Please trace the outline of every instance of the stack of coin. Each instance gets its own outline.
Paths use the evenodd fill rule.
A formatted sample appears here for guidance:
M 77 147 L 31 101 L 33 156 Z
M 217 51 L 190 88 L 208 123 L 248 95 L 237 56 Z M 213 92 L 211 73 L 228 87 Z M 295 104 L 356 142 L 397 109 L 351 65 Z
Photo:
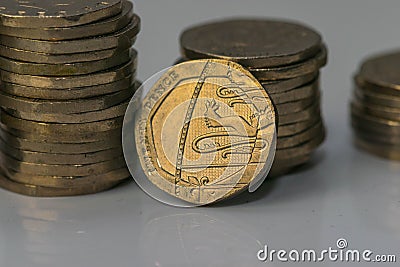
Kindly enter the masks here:
M 137 52 L 132 47 L 140 28 L 140 18 L 133 13 L 133 4 L 129 1 L 113 0 L 103 1 L 93 0 L 64 2 L 57 0 L 45 1 L 4 1 L 0 5 L 0 69 L 1 77 L 0 100 L 1 113 L 0 126 L 0 186 L 18 193 L 35 196 L 65 196 L 95 193 L 111 188 L 130 176 L 123 157 L 121 139 L 123 118 L 128 104 L 137 86 L 136 77 Z
M 368 59 L 363 63 L 359 72 L 355 77 L 355 83 L 354 98 L 351 104 L 352 125 L 355 132 L 355 141 L 358 146 L 371 153 L 382 157 L 394 160 L 400 160 L 400 77 L 398 68 L 400 65 L 400 51 L 399 51 L 373 57 Z
M 268 92 L 276 108 L 278 125 L 278 140 L 275 161 L 270 176 L 281 175 L 304 163 L 308 162 L 312 153 L 325 139 L 325 129 L 320 112 L 319 70 L 327 63 L 327 50 L 322 41 L 320 34 L 306 26 L 291 22 L 271 20 L 236 19 L 192 27 L 183 32 L 180 38 L 182 57 L 178 62 L 189 60 L 209 58 L 218 58 L 238 62 L 249 70 L 260 82 Z

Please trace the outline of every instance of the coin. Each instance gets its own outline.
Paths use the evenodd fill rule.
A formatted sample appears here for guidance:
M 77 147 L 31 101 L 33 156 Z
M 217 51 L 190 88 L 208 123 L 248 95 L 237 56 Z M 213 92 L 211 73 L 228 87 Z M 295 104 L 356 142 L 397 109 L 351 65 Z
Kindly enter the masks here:
M 310 119 L 310 120 L 283 125 L 279 125 L 278 128 L 278 138 L 280 138 L 288 136 L 292 136 L 304 131 L 305 130 L 309 128 L 316 123 L 321 120 L 321 116 L 315 116 Z
M 278 116 L 290 114 L 295 112 L 299 112 L 303 111 L 317 102 L 319 102 L 320 96 L 319 92 L 317 90 L 317 94 L 314 95 L 308 98 L 292 102 L 289 102 L 275 105 L 278 115 Z
M 117 157 L 111 160 L 90 164 L 60 165 L 38 164 L 19 161 L 5 154 L 4 152 L 0 151 L 0 162 L 3 169 L 8 168 L 21 173 L 37 175 L 56 176 L 61 173 L 65 176 L 85 176 L 102 174 L 112 170 L 118 169 L 124 167 L 125 163 L 123 157 Z
M 75 124 L 52 123 L 36 122 L 17 118 L 10 115 L 5 112 L 1 113 L 0 121 L 8 127 L 10 128 L 33 133 L 49 135 L 66 135 L 70 134 L 73 135 L 79 133 L 84 133 L 99 132 L 108 131 L 121 128 L 122 127 L 123 117 L 119 117 L 106 120 L 87 123 Z
M 102 36 L 82 39 L 61 41 L 47 41 L 21 38 L 12 36 L 0 35 L 0 44 L 18 49 L 41 53 L 56 54 L 65 54 L 82 53 L 108 49 L 131 46 L 134 44 L 137 35 L 140 29 L 140 20 L 135 16 L 129 25 L 117 32 Z
M 272 103 L 263 87 L 249 72 L 236 63 L 223 60 L 198 60 L 183 63 L 175 66 L 166 71 L 154 85 L 141 104 L 142 108 L 136 116 L 138 123 L 134 126 L 136 143 L 140 161 L 144 173 L 153 184 L 162 190 L 180 199 L 196 205 L 209 204 L 237 194 L 246 189 L 253 180 L 265 175 L 272 163 L 271 153 L 273 154 L 276 135 L 275 122 L 275 115 Z
M 361 138 L 356 138 L 355 140 L 355 144 L 360 148 L 374 155 L 384 158 L 392 160 L 400 160 L 400 146 L 388 145 L 383 143 L 371 142 L 364 140 Z
M 49 88 L 50 89 L 35 87 L 25 86 L 6 82 L 2 82 L 1 86 L 1 90 L 5 93 L 10 95 L 22 97 L 27 98 L 39 99 L 54 100 L 76 100 L 105 95 L 114 93 L 120 91 L 126 90 L 131 87 L 137 88 L 139 87 L 135 82 L 135 75 L 133 74 L 115 82 L 104 84 L 98 85 L 79 88 L 75 88 L 62 90 Z
M 120 169 L 114 170 L 103 174 L 87 176 L 76 176 L 72 177 L 64 176 L 47 176 L 27 174 L 16 172 L 10 169 L 3 170 L 7 177 L 13 181 L 18 183 L 29 184 L 51 188 L 78 189 L 82 187 L 87 187 L 93 185 L 108 183 L 120 182 L 129 178 L 130 176 L 129 171 L 125 167 Z
M 394 88 L 384 87 L 377 85 L 365 82 L 359 75 L 356 75 L 354 78 L 356 85 L 357 86 L 363 90 L 365 92 L 370 92 L 379 94 L 383 95 L 400 97 L 400 85 L 398 89 Z
M 5 71 L 1 71 L 1 80 L 7 82 L 27 86 L 43 88 L 61 89 L 62 90 L 76 88 L 86 87 L 111 83 L 123 79 L 128 76 L 131 75 L 133 70 L 136 70 L 137 63 L 137 59 L 133 58 L 131 61 L 121 66 L 116 67 L 112 69 L 92 74 L 75 76 L 55 77 L 24 75 L 19 74 Z
M 4 26 L 0 27 L 0 34 L 30 39 L 45 40 L 57 41 L 60 40 L 71 40 L 103 35 L 118 31 L 123 28 L 132 20 L 133 14 L 133 4 L 129 1 L 122 1 L 122 12 L 110 18 L 79 26 L 67 27 L 61 27 L 57 28 L 52 26 L 49 28 L 20 28 Z
M 356 98 L 363 102 L 363 103 L 367 103 L 373 105 L 378 105 L 390 108 L 399 108 L 400 106 L 400 97 L 397 97 L 392 95 L 388 95 L 376 93 L 361 89 L 357 89 L 356 88 L 355 93 Z
M 187 58 L 195 59 L 202 58 L 220 58 L 235 61 L 245 66 L 250 66 L 258 68 L 269 66 L 269 67 L 287 65 L 307 59 L 315 55 L 321 47 L 321 37 L 318 33 L 306 26 L 291 22 L 270 20 L 254 19 L 235 19 L 211 23 L 190 28 L 182 33 L 181 38 L 182 53 Z
M 390 120 L 396 121 L 400 121 L 400 108 L 385 107 L 385 106 L 370 104 L 371 103 L 362 102 L 355 100 L 354 102 L 353 100 L 353 105 L 358 106 L 356 107 L 369 115 Z
M 377 86 L 381 88 L 387 88 L 393 91 L 400 91 L 400 79 L 398 73 L 398 67 L 400 63 L 400 51 L 395 52 L 391 52 L 383 55 L 379 55 L 368 59 L 362 65 L 359 73 L 357 79 L 367 84 L 371 84 Z
M 295 147 L 307 142 L 308 141 L 312 140 L 314 138 L 319 138 L 317 137 L 325 132 L 324 127 L 322 123 L 323 122 L 318 122 L 317 124 L 306 130 L 293 136 L 278 138 L 277 147 L 278 151 L 280 149 L 285 149 Z
M 314 82 L 298 88 L 283 93 L 273 94 L 270 93 L 270 96 L 274 104 L 277 105 L 286 103 L 290 102 L 294 102 L 309 98 L 311 98 L 316 95 L 318 94 L 319 88 L 319 82 L 318 80 Z
M 44 187 L 33 185 L 14 182 L 1 172 L 0 173 L 0 187 L 12 192 L 24 195 L 35 197 L 55 197 L 74 196 L 88 194 L 92 194 L 104 191 L 112 188 L 121 183 L 121 181 L 103 182 L 92 184 L 86 186 L 82 186 L 77 188 L 58 188 Z
M 267 80 L 275 80 L 295 78 L 295 77 L 317 72 L 320 68 L 326 65 L 327 61 L 327 51 L 325 46 L 318 55 L 307 60 L 302 62 L 290 65 L 278 67 L 258 68 L 249 68 L 250 72 L 260 81 Z
M 269 174 L 268 175 L 269 178 L 274 178 L 285 175 L 286 174 L 292 171 L 293 169 L 310 161 L 311 157 L 310 155 L 304 155 L 306 156 L 294 157 L 288 160 L 280 161 L 274 161 L 274 163 Z
M 42 164 L 58 165 L 91 164 L 105 161 L 113 159 L 122 156 L 122 147 L 89 153 L 81 154 L 63 154 L 47 153 L 24 150 L 17 149 L 10 146 L 4 141 L 0 138 L 0 148 L 3 153 L 17 160 L 29 163 Z
M 55 154 L 80 154 L 91 153 L 121 147 L 121 143 L 120 138 L 114 136 L 110 134 L 109 135 L 110 138 L 105 141 L 105 139 L 100 141 L 85 142 L 79 139 L 74 140 L 75 143 L 62 142 L 62 140 L 55 140 L 59 142 L 52 142 L 44 140 L 32 140 L 19 137 L 12 134 L 1 128 L 0 133 L 1 138 L 6 141 L 8 145 L 18 149 L 36 152 L 50 153 Z
M 359 125 L 365 128 L 370 129 L 374 129 L 379 132 L 395 134 L 400 134 L 400 122 L 377 117 L 366 114 L 355 105 L 351 104 L 352 123 L 355 125 Z
M 372 142 L 384 143 L 385 144 L 400 145 L 400 135 L 387 134 L 369 129 L 367 129 L 361 126 L 355 125 L 353 125 L 353 130 L 355 131 L 356 135 L 363 139 L 368 140 Z
M 281 126 L 295 123 L 304 122 L 310 120 L 311 120 L 316 117 L 320 117 L 320 104 L 321 103 L 317 102 L 312 105 L 304 110 L 291 113 L 284 115 L 280 115 L 279 117 L 279 121 L 278 125 Z
M 311 83 L 318 79 L 319 75 L 319 70 L 318 72 L 307 74 L 293 78 L 280 80 L 266 81 L 261 81 L 261 83 L 265 89 L 266 89 L 269 94 L 275 94 L 284 93 L 306 85 L 307 84 Z
M 0 104 L 5 110 L 5 108 L 14 110 L 21 114 L 32 113 L 36 113 L 31 115 L 37 117 L 43 114 L 48 114 L 48 117 L 59 114 L 67 115 L 70 114 L 76 114 L 78 115 L 76 119 L 79 120 L 79 114 L 87 112 L 93 112 L 110 108 L 125 101 L 133 95 L 135 88 L 130 88 L 118 92 L 93 98 L 73 100 L 64 100 L 60 101 L 52 100 L 43 100 L 17 97 L 1 92 L 0 93 Z M 88 114 L 89 116 L 93 115 Z

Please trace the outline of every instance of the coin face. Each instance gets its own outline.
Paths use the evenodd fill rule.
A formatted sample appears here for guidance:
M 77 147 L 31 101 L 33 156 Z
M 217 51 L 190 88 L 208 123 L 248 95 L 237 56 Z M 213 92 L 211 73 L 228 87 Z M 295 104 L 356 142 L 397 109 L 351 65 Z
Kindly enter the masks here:
M 269 67 L 287 65 L 304 60 L 316 54 L 321 49 L 321 37 L 318 33 L 306 26 L 291 22 L 257 19 L 234 19 L 219 22 L 215 22 L 187 29 L 181 36 L 181 42 L 183 53 L 186 58 L 200 58 L 209 57 L 226 59 L 238 62 L 245 66 L 256 68 Z
M 275 149 L 276 131 L 274 108 L 264 88 L 251 74 L 238 64 L 223 60 L 197 60 L 179 64 L 166 71 L 152 87 L 144 99 L 136 117 L 135 136 L 137 150 L 144 173 L 151 182 L 160 189 L 179 199 L 195 205 L 206 205 L 230 197 L 246 189 L 253 181 L 265 176 L 271 167 Z
M 35 28 L 54 27 L 64 27 L 80 25 L 89 23 L 115 15 L 121 11 L 122 5 L 121 0 L 106 0 L 108 1 L 92 0 L 79 1 L 73 0 L 39 0 L 17 0 L 15 1 L 3 1 L 0 5 L 0 16 L 2 25 L 13 27 Z

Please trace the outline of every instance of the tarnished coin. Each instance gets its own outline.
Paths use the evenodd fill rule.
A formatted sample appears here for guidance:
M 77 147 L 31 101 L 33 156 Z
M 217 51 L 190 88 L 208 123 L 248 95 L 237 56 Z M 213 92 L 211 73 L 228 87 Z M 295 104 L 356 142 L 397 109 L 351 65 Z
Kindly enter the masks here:
M 89 142 L 84 142 L 79 139 L 74 140 L 75 143 L 62 142 L 62 140 L 56 140 L 59 142 L 52 142 L 44 140 L 31 140 L 16 136 L 2 128 L 0 131 L 0 137 L 10 146 L 17 149 L 29 151 L 56 154 L 67 154 L 69 155 L 91 153 L 106 150 L 117 148 L 121 147 L 121 135 L 119 132 L 119 136 L 109 134 L 109 138 L 105 140 Z
M 363 139 L 373 142 L 383 143 L 389 145 L 395 145 L 400 146 L 400 135 L 387 134 L 377 131 L 371 129 L 367 129 L 361 126 L 357 125 L 353 125 L 353 130 L 355 131 L 356 135 Z
M 304 75 L 293 78 L 280 80 L 267 81 L 263 81 L 261 82 L 263 86 L 267 91 L 270 94 L 277 94 L 284 93 L 288 91 L 294 90 L 299 87 L 301 87 L 313 82 L 318 79 L 319 75 L 319 71 L 317 71 L 317 72 Z
M 290 102 L 294 102 L 309 98 L 311 98 L 316 95 L 318 94 L 319 88 L 319 82 L 318 80 L 314 82 L 298 88 L 282 93 L 273 94 L 269 94 L 274 104 L 277 105 L 286 103 Z
M 395 108 L 372 104 L 366 102 L 362 102 L 357 100 L 354 100 L 352 104 L 356 106 L 360 110 L 366 113 L 366 114 L 380 118 L 396 121 L 400 121 L 400 108 Z
M 321 36 L 314 30 L 306 26 L 291 22 L 259 19 L 235 19 L 218 22 L 215 22 L 190 28 L 182 33 L 181 38 L 182 53 L 187 58 L 196 59 L 213 57 L 235 61 L 247 67 L 251 66 L 257 68 L 287 65 L 307 59 L 317 54 L 321 47 Z
M 355 138 L 355 144 L 362 149 L 374 155 L 384 158 L 392 160 L 400 161 L 400 146 L 390 145 L 389 145 L 382 143 L 377 143 L 376 141 L 372 142 L 358 137 L 359 138 Z
M 60 89 L 62 90 L 100 85 L 106 84 L 121 80 L 130 75 L 132 75 L 132 71 L 136 70 L 137 64 L 137 58 L 133 58 L 131 61 L 121 66 L 116 67 L 112 69 L 101 72 L 86 75 L 55 77 L 24 75 L 5 71 L 1 71 L 1 80 L 10 83 L 33 87 L 44 88 Z
M 306 130 L 293 136 L 278 138 L 277 146 L 277 150 L 290 148 L 298 146 L 311 140 L 314 138 L 317 138 L 325 132 L 324 126 L 322 122 L 318 122 L 317 124 Z
M 352 124 L 357 126 L 361 126 L 367 129 L 373 129 L 379 132 L 381 132 L 389 134 L 400 134 L 400 121 L 396 121 L 382 118 L 379 118 L 375 116 L 369 115 L 364 112 L 357 106 L 353 104 L 351 105 L 352 123 Z
M 397 51 L 382 55 L 380 55 L 367 59 L 362 65 L 359 73 L 356 79 L 361 83 L 371 84 L 377 86 L 381 88 L 388 88 L 394 91 L 400 91 L 400 77 L 398 74 L 398 67 L 400 64 L 400 51 Z
M 48 176 L 27 174 L 21 173 L 8 169 L 2 170 L 6 175 L 10 179 L 15 182 L 26 184 L 33 184 L 38 186 L 42 186 L 52 188 L 64 188 L 75 189 L 79 190 L 79 188 L 84 187 L 101 184 L 108 183 L 120 182 L 129 178 L 130 176 L 129 172 L 126 167 L 120 169 L 114 170 L 103 174 L 87 176 L 75 176 L 71 177 L 65 176 Z
M 279 117 L 279 121 L 278 125 L 281 126 L 295 123 L 304 122 L 310 120 L 311 120 L 316 117 L 321 117 L 320 110 L 320 105 L 319 100 L 312 105 L 304 110 L 291 113 L 284 115 L 280 115 Z
M 252 181 L 265 177 L 272 163 L 276 137 L 275 115 L 272 103 L 263 87 L 250 73 L 238 64 L 223 60 L 198 60 L 179 64 L 166 71 L 152 87 L 144 99 L 136 116 L 135 137 L 139 159 L 144 173 L 151 182 L 160 189 L 180 199 L 196 205 L 209 204 L 233 196 L 246 189 Z
M 7 94 L 20 97 L 37 99 L 54 100 L 76 100 L 100 96 L 114 93 L 120 91 L 126 90 L 132 87 L 137 88 L 140 86 L 135 83 L 135 75 L 133 74 L 121 80 L 114 82 L 106 84 L 85 87 L 68 89 L 63 90 L 48 88 L 50 89 L 35 87 L 25 86 L 6 82 L 2 82 L 0 87 L 3 92 Z
M 289 124 L 281 125 L 278 126 L 278 138 L 286 137 L 288 136 L 292 136 L 302 132 L 307 129 L 311 127 L 318 122 L 322 120 L 320 116 L 313 116 L 312 118 L 306 121 L 303 121 Z
M 82 133 L 95 133 L 108 131 L 122 128 L 123 117 L 119 117 L 106 120 L 87 123 L 74 124 L 52 123 L 37 122 L 26 120 L 20 119 L 12 116 L 3 111 L 1 113 L 0 120 L 3 124 L 10 128 L 19 130 L 38 134 L 51 135 L 66 135 L 70 134 L 72 135 Z
M 371 92 L 367 90 L 361 89 L 355 89 L 355 97 L 364 103 L 367 103 L 373 105 L 381 106 L 391 108 L 400 108 L 400 97 L 396 97 L 396 96 L 377 93 Z
M 82 154 L 63 154 L 47 153 L 24 150 L 17 149 L 10 146 L 4 141 L 0 138 L 0 148 L 3 153 L 17 160 L 29 163 L 57 165 L 92 164 L 107 161 L 122 156 L 122 147 L 110 149 L 102 151 L 95 152 Z
M 355 83 L 358 88 L 363 88 L 361 89 L 365 92 L 370 92 L 382 95 L 386 95 L 390 97 L 392 96 L 399 97 L 400 97 L 400 85 L 398 89 L 394 88 L 385 87 L 366 82 L 366 81 L 362 79 L 358 74 L 354 78 Z
M 56 28 L 52 26 L 49 28 L 20 28 L 5 26 L 0 27 L 0 34 L 30 39 L 45 40 L 57 41 L 60 40 L 71 40 L 103 35 L 115 32 L 125 27 L 132 20 L 133 14 L 133 4 L 129 1 L 122 1 L 122 12 L 112 17 L 108 18 L 88 24 L 70 27 L 62 27 Z
M 102 96 L 87 99 L 67 100 L 58 101 L 54 100 L 45 100 L 25 98 L 13 96 L 2 92 L 0 92 L 0 106 L 6 109 L 11 109 L 21 114 L 30 113 L 36 113 L 31 116 L 39 116 L 43 114 L 48 117 L 55 116 L 58 114 L 68 115 L 69 114 L 77 114 L 77 121 L 79 116 L 84 117 L 81 113 L 93 112 L 110 108 L 127 100 L 133 95 L 135 88 L 132 87 L 118 92 Z
M 12 27 L 34 28 L 57 27 L 67 27 L 86 24 L 100 20 L 117 14 L 121 11 L 122 5 L 121 0 L 112 0 L 102 1 L 96 0 L 74 1 L 70 1 L 66 4 L 65 0 L 42 0 L 38 1 L 32 0 L 26 0 L 24 1 L 3 1 L 0 7 L 0 19 L 1 25 Z
M 92 194 L 104 191 L 112 188 L 121 183 L 121 181 L 101 182 L 97 182 L 93 184 L 89 184 L 84 186 L 67 188 L 61 188 L 43 187 L 34 185 L 15 182 L 8 178 L 1 170 L 0 175 L 0 187 L 12 192 L 24 195 L 35 197 L 55 197 L 74 196 L 81 195 Z
M 3 35 L 0 35 L 0 45 L 12 47 L 17 49 L 31 51 L 40 53 L 57 54 L 63 54 L 82 53 L 95 51 L 129 46 L 133 45 L 139 32 L 140 28 L 140 21 L 136 15 L 129 25 L 117 32 L 102 36 L 74 40 L 56 41 L 48 41 L 29 39 Z
M 320 68 L 326 65 L 327 61 L 327 51 L 325 45 L 317 56 L 302 62 L 290 65 L 278 67 L 258 68 L 249 68 L 250 72 L 260 81 L 269 80 L 275 80 L 295 78 L 295 77 L 317 72 Z
M 99 163 L 89 164 L 61 165 L 38 164 L 19 161 L 7 155 L 3 152 L 0 152 L 0 164 L 3 169 L 6 168 L 23 173 L 36 175 L 55 176 L 62 174 L 66 176 L 86 176 L 102 174 L 114 170 L 119 169 L 125 166 L 124 157 L 117 157 L 111 160 L 105 161 Z
M 284 103 L 275 105 L 278 115 L 279 116 L 284 115 L 291 114 L 295 112 L 300 112 L 305 110 L 309 107 L 316 103 L 320 101 L 320 94 L 318 90 L 316 94 L 311 96 L 311 97 L 304 99 L 292 102 Z
M 33 63 L 13 60 L 0 56 L 0 68 L 7 71 L 20 74 L 32 75 L 55 76 L 72 76 L 89 74 L 107 70 L 108 69 L 127 63 L 130 60 L 131 56 L 136 57 L 137 52 L 133 49 L 129 49 L 118 53 L 111 57 L 99 60 L 84 62 L 60 64 L 53 64 Z

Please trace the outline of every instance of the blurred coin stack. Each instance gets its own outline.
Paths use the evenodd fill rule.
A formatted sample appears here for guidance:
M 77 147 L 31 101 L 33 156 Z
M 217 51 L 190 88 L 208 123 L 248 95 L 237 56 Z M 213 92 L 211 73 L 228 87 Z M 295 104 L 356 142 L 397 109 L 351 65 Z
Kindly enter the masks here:
M 325 128 L 321 117 L 320 108 L 319 70 L 327 64 L 327 50 L 319 34 L 306 26 L 285 21 L 236 19 L 192 27 L 183 32 L 180 38 L 182 58 L 178 62 L 189 60 L 209 58 L 219 58 L 237 62 L 247 68 L 260 82 L 268 92 L 277 110 L 278 132 L 278 140 L 275 161 L 269 176 L 277 176 L 287 173 L 295 167 L 308 162 L 312 154 L 325 139 Z
M 140 28 L 140 18 L 133 13 L 133 5 L 130 1 L 119 0 L 97 1 L 99 0 L 71 1 L 44 1 L 3 1 L 0 5 L 0 60 L 1 78 L 0 101 L 1 112 L 0 147 L 0 186 L 18 193 L 35 196 L 65 196 L 95 193 L 111 188 L 130 176 L 125 164 L 122 151 L 121 140 L 123 117 L 130 99 L 136 88 L 136 70 L 137 52 L 131 48 L 135 41 Z
M 386 158 L 394 160 L 400 160 L 400 73 L 399 69 L 400 63 L 400 51 L 398 51 L 372 57 L 364 61 L 359 72 L 355 77 L 355 84 L 354 97 L 351 106 L 352 125 L 355 132 L 355 142 L 361 148 L 373 154 Z

